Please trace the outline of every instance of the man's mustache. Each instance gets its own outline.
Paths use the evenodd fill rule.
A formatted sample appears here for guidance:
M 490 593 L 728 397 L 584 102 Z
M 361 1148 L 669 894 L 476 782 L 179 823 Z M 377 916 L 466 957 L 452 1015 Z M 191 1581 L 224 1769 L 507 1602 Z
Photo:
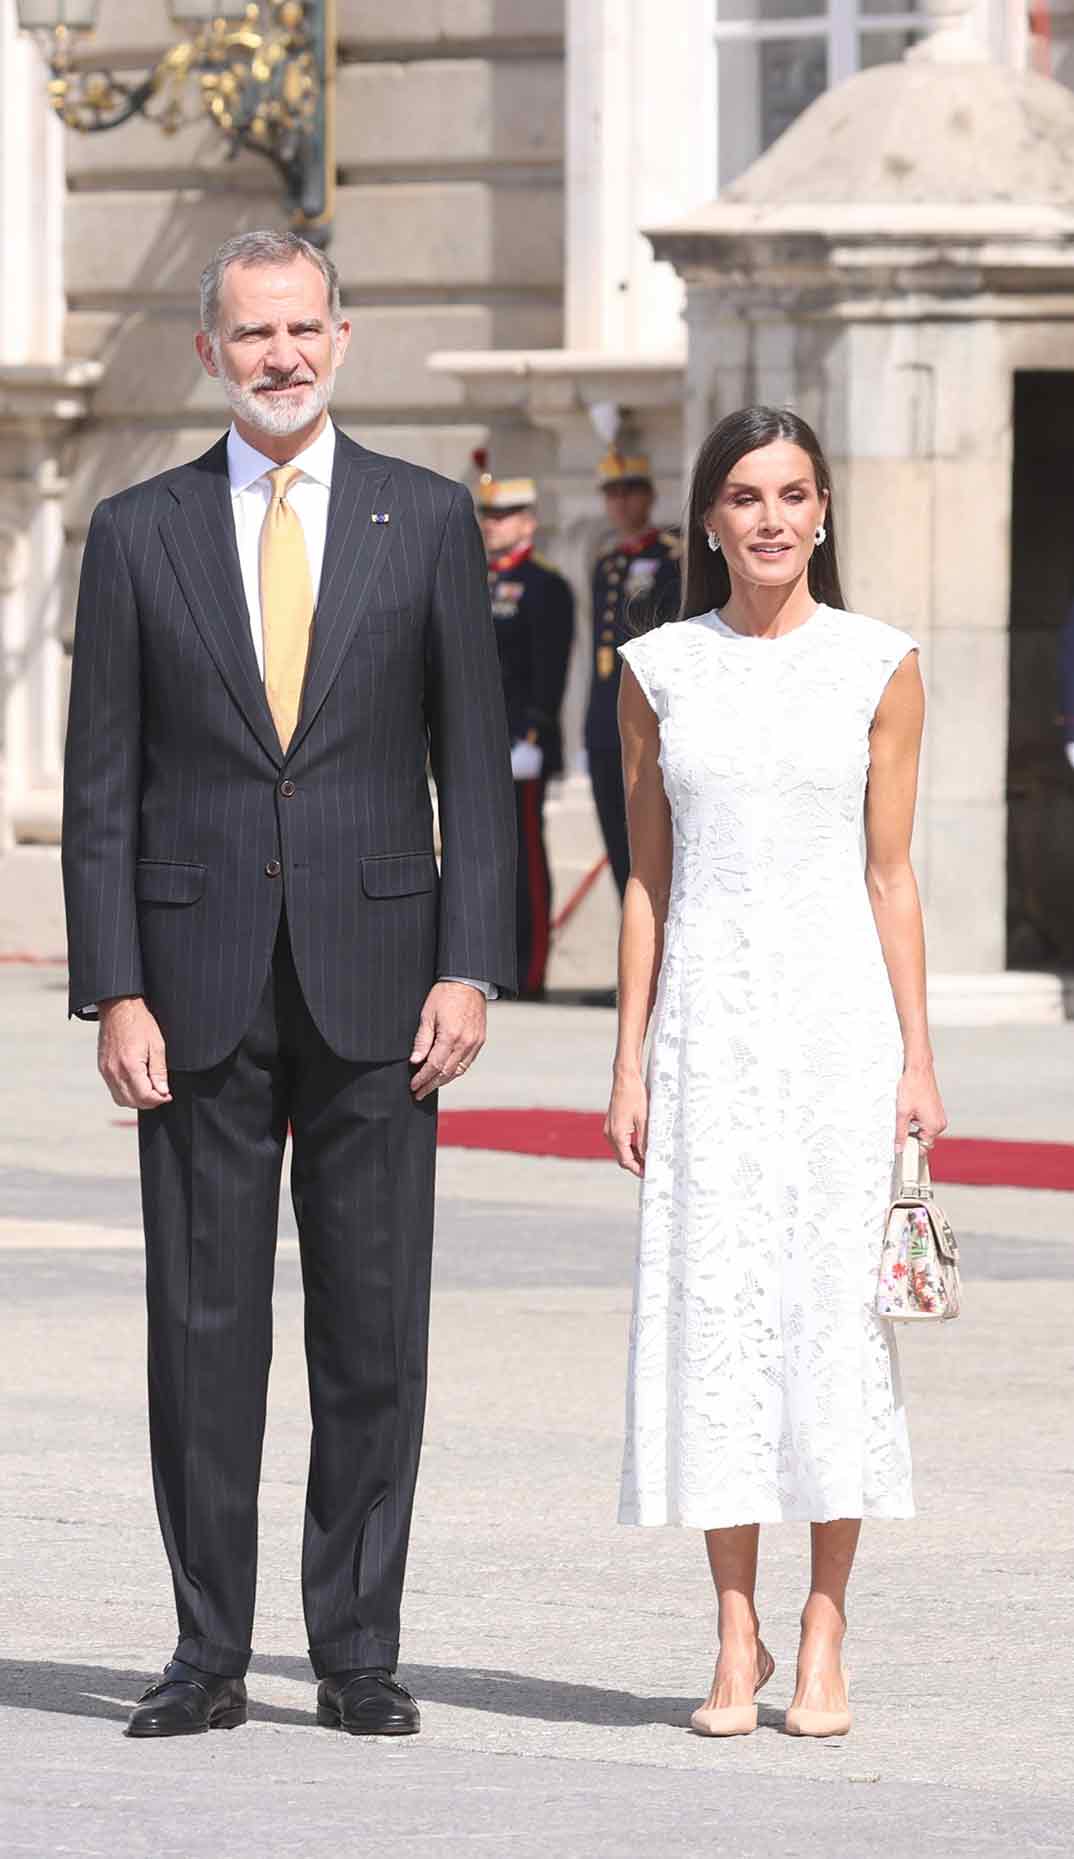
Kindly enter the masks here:
M 289 386 L 315 385 L 316 377 L 311 374 L 284 374 L 266 373 L 254 380 L 251 385 L 253 391 Z

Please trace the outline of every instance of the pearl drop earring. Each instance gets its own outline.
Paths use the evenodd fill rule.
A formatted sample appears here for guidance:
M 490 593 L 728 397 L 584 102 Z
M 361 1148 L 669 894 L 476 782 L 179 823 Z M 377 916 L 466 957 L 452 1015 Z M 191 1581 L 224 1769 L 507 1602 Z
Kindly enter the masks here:
M 708 546 L 713 553 L 718 553 L 721 548 L 720 541 L 714 532 L 707 532 Z
M 826 527 L 822 524 L 815 529 L 814 540 L 815 546 L 819 546 L 823 544 L 827 536 Z

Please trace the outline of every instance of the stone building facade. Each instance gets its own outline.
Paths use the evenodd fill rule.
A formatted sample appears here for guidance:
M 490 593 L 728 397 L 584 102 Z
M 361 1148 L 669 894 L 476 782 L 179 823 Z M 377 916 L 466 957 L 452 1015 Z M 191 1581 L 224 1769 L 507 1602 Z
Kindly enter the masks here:
M 56 838 L 65 671 L 80 550 L 94 504 L 115 489 L 203 451 L 222 426 L 220 398 L 199 367 L 192 345 L 198 272 L 208 252 L 237 229 L 287 222 L 271 168 L 254 153 L 229 160 L 215 127 L 200 121 L 170 138 L 141 118 L 96 136 L 65 133 L 48 112 L 41 55 L 15 28 L 15 0 L 0 0 L 0 613 L 3 619 L 3 845 Z M 338 188 L 333 246 L 355 335 L 336 404 L 337 418 L 365 442 L 464 478 L 488 424 L 465 406 L 462 386 L 425 366 L 432 349 L 551 348 L 563 342 L 563 0 L 338 0 Z M 178 35 L 164 0 L 104 0 L 84 60 L 130 73 L 145 71 Z M 526 461 L 544 462 L 531 434 Z
M 405 0 L 339 0 L 339 189 L 333 247 L 356 332 L 336 411 L 367 443 L 466 477 L 473 446 L 490 445 L 497 470 L 538 474 L 549 544 L 582 589 L 601 516 L 593 493 L 597 414 L 616 406 L 655 459 L 662 521 L 678 516 L 687 458 L 713 417 L 748 398 L 788 399 L 816 418 L 835 457 L 854 601 L 921 633 L 932 696 L 932 730 L 918 843 L 940 1004 L 950 1017 L 1051 1016 L 1063 1011 L 1058 970 L 1074 964 L 1074 780 L 1055 733 L 1054 643 L 1074 580 L 1064 549 L 1074 348 L 1074 0 L 1051 0 L 1047 40 L 1033 40 L 1023 0 Z M 38 53 L 14 32 L 14 0 L 0 0 L 0 615 L 4 630 L 2 835 L 7 846 L 54 839 L 71 593 L 88 516 L 99 496 L 201 450 L 220 426 L 220 404 L 191 352 L 193 290 L 203 255 L 231 231 L 284 218 L 265 164 L 252 155 L 226 162 L 214 129 L 198 124 L 169 139 L 144 121 L 95 137 L 66 136 L 48 117 Z M 175 37 L 164 0 L 102 0 L 93 58 L 136 72 Z M 583 639 L 568 700 L 575 742 L 586 676 Z

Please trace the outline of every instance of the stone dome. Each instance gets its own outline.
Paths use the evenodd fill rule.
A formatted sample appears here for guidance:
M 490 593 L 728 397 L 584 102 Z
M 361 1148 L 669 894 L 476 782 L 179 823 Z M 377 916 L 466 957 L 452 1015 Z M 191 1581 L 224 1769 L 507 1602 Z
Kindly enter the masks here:
M 802 206 L 1022 206 L 1074 210 L 1074 92 L 1047 77 L 986 62 L 951 63 L 909 60 L 866 70 L 820 96 L 740 178 L 722 191 L 718 203 L 763 209 Z

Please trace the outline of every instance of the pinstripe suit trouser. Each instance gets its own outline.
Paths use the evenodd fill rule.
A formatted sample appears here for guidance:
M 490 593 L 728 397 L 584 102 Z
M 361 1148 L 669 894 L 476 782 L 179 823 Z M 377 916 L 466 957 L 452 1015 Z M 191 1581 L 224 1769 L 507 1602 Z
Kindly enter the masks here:
M 216 1674 L 243 1673 L 251 1653 L 257 1554 L 257 1500 L 272 1333 L 272 1290 L 280 1181 L 288 1126 L 293 1138 L 291 1182 L 300 1236 L 312 1429 L 301 1580 L 311 1660 L 318 1675 L 364 1665 L 396 1666 L 400 1605 L 424 1413 L 436 1136 L 436 1098 L 414 1103 L 407 1061 L 367 1064 L 342 1061 L 325 1045 L 304 1004 L 283 923 L 269 979 L 253 1022 L 235 1052 L 210 1070 L 171 1075 L 172 1104 L 140 1116 L 140 1149 L 147 1260 L 151 1447 L 158 1513 L 173 1577 L 179 1622 L 177 1656 Z

